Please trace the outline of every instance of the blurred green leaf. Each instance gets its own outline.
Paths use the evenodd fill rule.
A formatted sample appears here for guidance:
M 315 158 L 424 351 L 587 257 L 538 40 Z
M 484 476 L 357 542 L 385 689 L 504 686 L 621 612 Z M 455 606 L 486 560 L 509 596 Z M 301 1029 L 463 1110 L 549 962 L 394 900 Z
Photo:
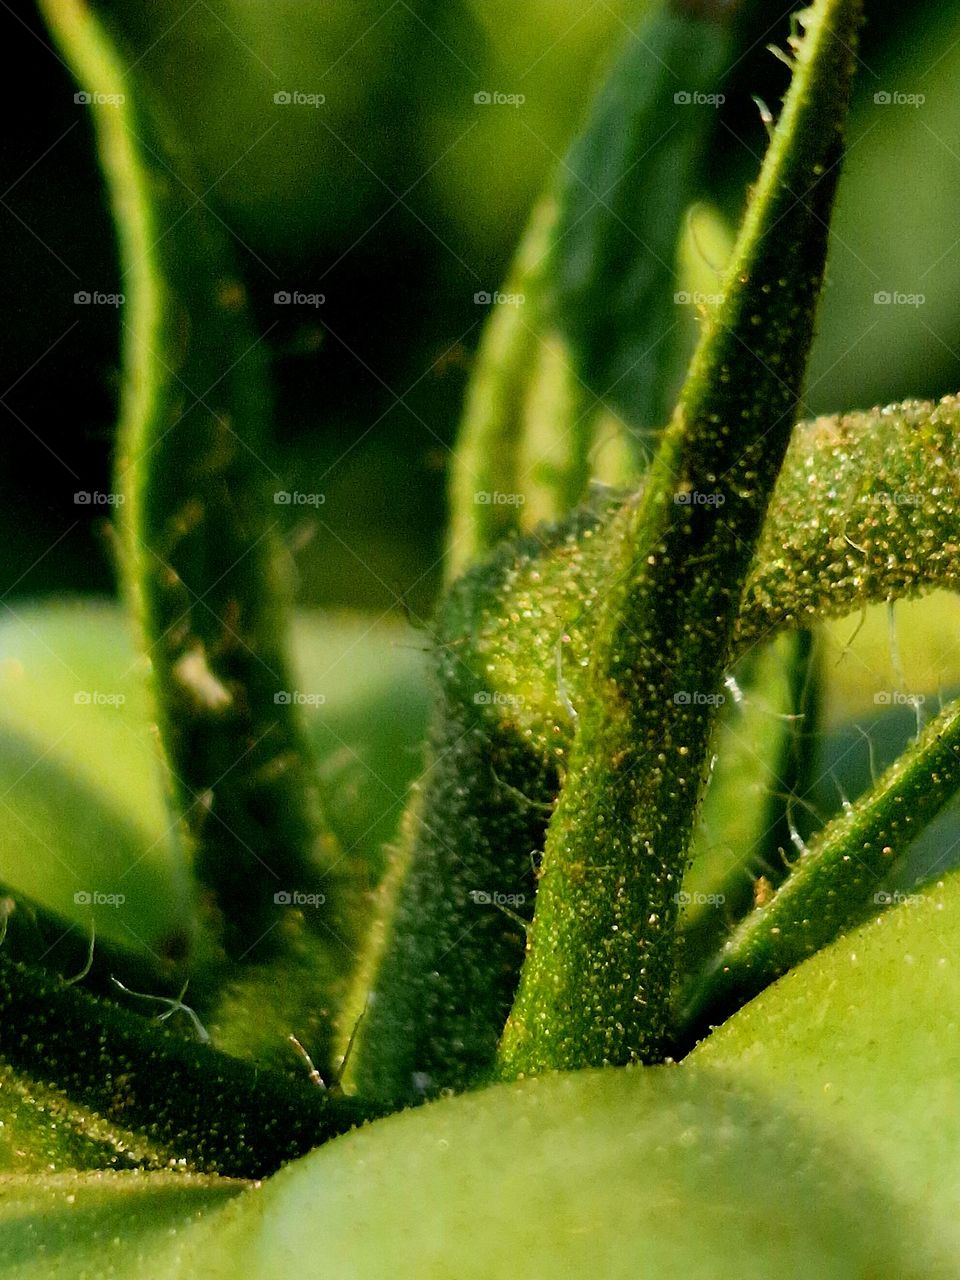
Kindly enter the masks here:
M 127 620 L 113 604 L 69 602 L 53 606 L 24 604 L 0 623 L 0 803 L 5 834 L 0 849 L 0 879 L 74 921 L 85 933 L 95 921 L 97 933 L 138 949 L 181 952 L 195 931 L 194 905 L 162 791 L 159 751 L 151 723 L 142 662 L 136 657 Z
M 863 77 L 851 121 L 851 150 L 831 235 L 831 268 L 807 394 L 814 411 L 849 404 L 882 404 L 909 396 L 956 390 L 960 377 L 957 343 L 960 326 L 960 255 L 957 251 L 956 221 L 960 180 L 960 99 L 954 90 L 960 73 L 960 8 L 950 3 L 913 5 L 895 11 L 903 24 Z
M 243 1189 L 244 1183 L 215 1177 L 165 1172 L 119 1174 L 103 1173 L 48 1174 L 44 1177 L 0 1177 L 0 1275 L 6 1280 L 78 1280 L 95 1276 L 122 1279 L 149 1276 L 151 1280 L 173 1280 L 181 1239 L 205 1214 L 216 1210 Z
M 303 707 L 304 726 L 318 759 L 331 822 L 347 856 L 358 864 L 358 878 L 372 888 L 378 883 L 385 866 L 384 847 L 395 837 L 410 785 L 419 774 L 430 703 L 429 654 L 435 642 L 431 633 L 387 618 L 373 619 L 356 614 L 300 611 L 294 617 L 292 636 L 295 667 L 305 687 L 317 692 L 323 700 Z
M 585 496 L 595 444 L 607 454 L 605 480 L 625 481 L 642 469 L 649 439 L 666 422 L 676 388 L 672 383 L 681 332 L 677 285 L 678 228 L 697 191 L 700 156 L 713 125 L 713 110 L 703 101 L 717 85 L 727 51 L 728 32 L 717 16 L 680 11 L 671 4 L 653 4 L 637 32 L 629 30 L 584 123 L 535 208 L 506 283 L 494 293 L 479 293 L 491 309 L 466 402 L 451 484 L 452 507 L 448 575 L 453 576 L 506 535 L 560 517 Z M 622 463 L 611 460 L 611 435 L 625 453 Z

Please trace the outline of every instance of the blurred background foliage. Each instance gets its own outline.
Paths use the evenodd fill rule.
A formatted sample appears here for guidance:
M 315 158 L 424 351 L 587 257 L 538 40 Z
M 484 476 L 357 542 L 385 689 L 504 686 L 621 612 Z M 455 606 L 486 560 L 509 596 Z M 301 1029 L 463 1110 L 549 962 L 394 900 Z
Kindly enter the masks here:
M 643 0 L 537 0 L 519 8 L 500 0 L 161 0 L 150 3 L 104 3 L 137 74 L 155 90 L 194 153 L 205 199 L 230 228 L 273 361 L 277 399 L 275 430 L 281 466 L 291 488 L 327 494 L 323 509 L 285 511 L 303 603 L 426 612 L 438 586 L 446 472 L 472 356 L 486 312 L 472 295 L 499 286 L 533 200 L 578 124 L 614 47 L 642 19 Z M 7 324 L 0 364 L 7 447 L 1 507 L 4 589 L 20 596 L 66 591 L 112 591 L 113 576 L 102 511 L 74 505 L 75 490 L 106 490 L 117 392 L 118 315 L 109 307 L 76 308 L 75 291 L 122 289 L 88 118 L 34 13 L 7 14 L 10 73 L 30 91 L 0 154 L 7 268 L 2 284 Z M 858 99 L 808 400 L 817 412 L 956 390 L 960 384 L 960 247 L 953 217 L 960 180 L 960 3 L 900 5 L 876 0 L 862 50 Z M 749 0 L 738 12 L 737 52 L 717 118 L 702 192 L 735 221 L 766 141 L 753 94 L 775 107 L 789 73 L 764 47 L 790 29 L 780 7 Z M 325 294 L 323 307 L 278 307 L 272 297 L 280 290 Z M 525 95 L 522 107 L 475 105 L 482 90 Z M 923 306 L 873 305 L 879 291 L 923 294 Z M 274 104 L 280 91 L 326 95 L 323 107 Z M 881 91 L 924 95 L 921 107 L 876 104 Z
M 325 494 L 322 507 L 280 506 L 301 608 L 355 612 L 297 632 L 298 659 L 329 696 L 325 709 L 307 714 L 344 842 L 364 852 L 374 881 L 416 763 L 425 717 L 422 655 L 429 638 L 404 624 L 427 617 L 440 585 L 447 474 L 471 364 L 488 310 L 473 295 L 500 287 L 532 204 L 565 150 L 616 47 L 643 19 L 644 0 L 353 0 L 106 0 L 102 5 L 133 66 L 189 145 L 203 186 L 197 193 L 230 230 L 274 374 L 276 466 L 289 490 Z M 124 758 L 128 772 L 149 771 L 148 717 L 130 684 L 127 722 L 142 740 L 118 746 L 108 713 L 94 721 L 69 703 L 80 672 L 92 687 L 112 663 L 130 677 L 133 651 L 108 617 L 67 609 L 43 617 L 33 605 L 65 596 L 102 597 L 116 591 L 107 507 L 76 505 L 75 491 L 107 491 L 119 385 L 120 314 L 109 306 L 76 307 L 76 291 L 122 292 L 114 235 L 85 108 L 35 13 L 5 8 L 7 82 L 29 86 L 0 150 L 6 272 L 0 281 L 6 326 L 0 361 L 6 463 L 0 481 L 0 601 L 15 607 L 2 626 L 0 781 L 9 800 L 26 806 L 17 858 L 39 897 L 65 854 L 74 871 L 52 896 L 58 909 L 82 922 L 71 901 L 102 841 L 153 850 L 137 872 L 149 897 L 151 877 L 170 862 L 160 783 L 110 781 L 116 832 L 73 831 L 73 846 L 58 845 L 64 814 L 79 810 L 62 788 L 101 786 L 83 771 L 99 749 Z M 960 385 L 960 93 L 960 0 L 921 0 L 910 7 L 872 0 L 807 403 L 812 413 L 956 391 Z M 960 683 L 957 645 L 936 640 L 956 631 L 956 599 L 899 608 L 899 658 L 880 610 L 851 641 L 857 619 L 823 631 L 821 668 L 827 683 L 815 789 L 795 811 L 801 833 L 869 784 L 868 728 L 885 765 L 915 730 L 913 709 L 876 704 L 879 690 L 924 690 L 931 706 Z M 755 95 L 775 110 L 789 73 L 765 46 L 787 40 L 790 7 L 746 0 L 737 11 L 735 47 L 702 176 L 702 199 L 734 225 L 767 140 Z M 709 257 L 724 240 L 723 226 L 683 240 L 677 288 L 714 278 Z M 913 864 L 938 869 L 956 859 L 957 815 L 933 831 Z M 39 722 L 30 689 L 64 683 L 52 722 Z M 277 292 L 325 295 L 322 307 L 276 304 Z M 476 104 L 481 91 L 524 96 L 522 107 Z M 275 103 L 276 93 L 325 95 L 323 106 Z M 68 678 L 57 654 L 83 631 Z M 921 305 L 876 303 L 882 293 L 922 295 Z M 734 830 L 739 793 L 731 790 L 726 826 Z M 881 100 L 895 93 L 923 98 L 919 106 Z M 151 947 L 171 921 L 152 920 Z M 681 317 L 691 346 L 696 324 Z

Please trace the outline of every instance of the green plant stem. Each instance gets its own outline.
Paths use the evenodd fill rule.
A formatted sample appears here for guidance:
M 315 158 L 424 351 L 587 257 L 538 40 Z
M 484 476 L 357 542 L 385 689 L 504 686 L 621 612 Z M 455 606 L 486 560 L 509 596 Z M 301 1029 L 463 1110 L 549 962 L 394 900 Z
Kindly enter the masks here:
M 935 586 L 957 590 L 960 579 L 960 398 L 948 395 L 938 402 L 911 401 L 866 412 L 844 413 L 803 423 L 791 442 L 751 573 L 737 630 L 737 645 L 746 646 L 782 626 L 802 627 L 813 621 L 846 615 L 868 604 L 906 597 Z
M 960 590 L 960 397 L 949 396 L 936 403 L 918 401 L 808 420 L 797 425 L 787 450 L 745 586 L 732 657 L 735 662 L 780 630 L 800 630 L 825 619 L 847 616 L 868 605 L 919 595 L 934 588 Z M 562 702 L 556 677 L 556 647 L 564 636 L 562 673 L 568 699 L 576 706 L 587 694 L 590 649 L 599 616 L 600 584 L 612 574 L 612 529 L 626 496 L 615 492 L 593 506 L 580 508 L 558 524 L 500 548 L 456 586 L 457 615 L 444 620 L 443 637 L 463 664 L 474 670 L 480 687 L 511 699 L 488 710 L 503 719 L 517 722 L 529 750 L 547 760 L 573 741 L 573 723 Z
M 671 424 L 661 443 L 642 494 L 615 517 L 613 569 L 592 649 L 588 696 L 581 707 L 569 771 L 549 827 L 529 947 L 518 995 L 501 1043 L 498 1073 L 507 1079 L 537 1071 L 655 1060 L 663 1054 L 670 1023 L 670 994 L 675 975 L 677 898 L 708 760 L 707 749 L 721 679 L 730 659 L 743 586 L 794 423 L 826 256 L 827 230 L 841 153 L 861 6 L 840 0 L 823 0 L 805 13 L 806 30 L 788 96 L 739 239 L 723 303 L 704 332 Z
M 524 759 L 512 731 L 490 734 L 484 706 L 446 695 L 438 706 L 430 738 L 427 771 L 405 819 L 397 872 L 387 899 L 377 953 L 365 975 L 373 998 L 359 1028 L 351 1077 L 361 1095 L 395 1105 L 416 1102 L 449 1089 L 463 1090 L 489 1071 L 516 988 L 536 883 L 530 855 L 541 847 L 551 795 L 549 772 Z
M 743 921 L 709 965 L 687 986 L 681 1014 L 681 1034 L 685 1044 L 712 1024 L 718 1024 L 775 979 L 855 925 L 880 912 L 895 899 L 878 891 L 897 859 L 960 787 L 960 702 L 954 702 L 929 723 L 903 755 L 885 773 L 872 790 L 819 832 L 793 867 L 787 879 L 766 905 L 755 910 Z
M 624 498 L 609 494 L 605 501 L 506 544 L 458 581 L 448 594 L 438 623 L 437 648 L 441 695 L 455 724 L 471 723 L 471 764 L 441 745 L 431 760 L 417 802 L 432 813 L 425 828 L 418 808 L 409 815 L 375 943 L 359 977 L 344 1042 L 370 988 L 378 993 L 362 1024 L 354 1059 L 357 1075 L 376 1096 L 408 1098 L 415 1075 L 431 1091 L 461 1086 L 480 1069 L 480 1051 L 502 1027 L 503 993 L 518 981 L 517 922 L 492 908 L 478 909 L 467 890 L 491 887 L 515 894 L 544 841 L 549 805 L 567 768 L 575 728 L 568 707 L 581 708 L 589 695 L 589 657 L 601 599 L 600 585 L 610 571 L 610 529 Z M 733 659 L 742 659 L 771 635 L 804 625 L 893 597 L 960 585 L 958 403 L 953 396 L 937 404 L 915 403 L 803 422 L 794 431 L 748 578 Z M 721 943 L 719 912 L 703 912 L 697 931 L 683 933 L 683 964 L 705 961 Z M 751 886 L 738 867 L 734 884 L 717 885 L 738 917 L 750 909 Z M 738 751 L 736 742 L 711 739 L 710 751 Z M 515 790 L 507 790 L 486 770 L 490 761 Z M 799 702 L 778 707 L 783 712 L 811 711 Z M 736 765 L 724 754 L 719 774 Z

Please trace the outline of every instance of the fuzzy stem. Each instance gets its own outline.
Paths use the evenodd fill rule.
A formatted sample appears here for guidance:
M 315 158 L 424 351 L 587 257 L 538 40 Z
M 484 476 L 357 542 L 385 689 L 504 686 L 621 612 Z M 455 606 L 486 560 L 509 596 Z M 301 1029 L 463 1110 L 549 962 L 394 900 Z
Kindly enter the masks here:
M 592 651 L 588 698 L 582 707 L 569 772 L 548 831 L 529 949 L 517 998 L 501 1043 L 499 1071 L 506 1078 L 548 1069 L 655 1060 L 663 1054 L 670 1026 L 670 995 L 675 973 L 677 898 L 706 767 L 709 737 L 722 675 L 730 660 L 743 586 L 794 423 L 826 256 L 827 231 L 842 148 L 860 6 L 850 0 L 823 0 L 804 13 L 806 28 L 789 94 L 737 244 L 724 302 L 704 332 L 670 427 L 662 440 L 642 495 L 626 505 L 615 520 L 613 570 Z

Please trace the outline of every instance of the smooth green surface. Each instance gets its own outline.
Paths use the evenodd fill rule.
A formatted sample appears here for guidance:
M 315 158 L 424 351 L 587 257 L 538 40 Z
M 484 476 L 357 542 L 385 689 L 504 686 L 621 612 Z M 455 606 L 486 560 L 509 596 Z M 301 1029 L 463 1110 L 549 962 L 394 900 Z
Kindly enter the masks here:
M 86 936 L 95 920 L 97 933 L 141 951 L 180 952 L 193 929 L 193 907 L 188 881 L 163 797 L 159 754 L 144 688 L 143 669 L 135 654 L 128 625 L 115 606 L 95 601 L 52 606 L 22 605 L 0 622 L 0 809 L 4 834 L 0 846 L 0 880 L 66 916 Z
M 901 1280 L 929 1275 L 923 1213 L 898 1213 L 855 1150 L 835 1146 L 826 1128 L 805 1124 L 746 1085 L 730 1086 L 719 1073 L 660 1067 L 546 1078 L 428 1105 L 361 1130 L 291 1166 L 186 1241 L 181 1274 L 232 1278 L 239 1257 L 250 1280 L 312 1280 L 335 1275 L 347 1280 L 379 1280 L 387 1273 L 399 1280 L 566 1280 L 590 1275 L 612 1280 L 661 1275 L 668 1280 L 771 1280 Z
M 955 1259 L 960 1248 L 957 1207 L 960 1190 L 960 1112 L 957 1089 L 960 1065 L 956 1010 L 960 1004 L 960 877 L 955 874 L 847 935 L 779 980 L 706 1040 L 690 1055 L 685 1066 L 718 1066 L 765 1088 L 813 1121 L 823 1124 L 892 1188 L 908 1216 L 927 1215 L 929 1240 Z

